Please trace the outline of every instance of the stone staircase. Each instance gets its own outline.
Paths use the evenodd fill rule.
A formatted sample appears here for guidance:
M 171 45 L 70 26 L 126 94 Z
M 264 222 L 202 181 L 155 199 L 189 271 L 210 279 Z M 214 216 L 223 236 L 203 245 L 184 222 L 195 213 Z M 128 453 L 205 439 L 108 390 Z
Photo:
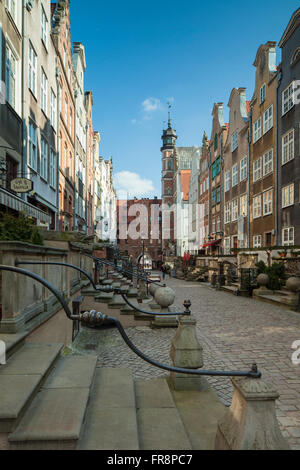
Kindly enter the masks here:
M 0 436 L 6 436 L 6 448 L 13 450 L 67 450 L 74 449 L 97 450 L 172 450 L 213 449 L 218 419 L 223 416 L 225 409 L 211 389 L 201 392 L 174 392 L 168 382 L 168 377 L 150 380 L 134 380 L 129 369 L 96 367 L 97 357 L 89 355 L 77 355 L 65 356 L 61 354 L 63 348 L 63 344 L 49 344 L 25 343 L 8 358 L 6 365 L 0 367 L 0 387 L 1 391 L 0 412 Z

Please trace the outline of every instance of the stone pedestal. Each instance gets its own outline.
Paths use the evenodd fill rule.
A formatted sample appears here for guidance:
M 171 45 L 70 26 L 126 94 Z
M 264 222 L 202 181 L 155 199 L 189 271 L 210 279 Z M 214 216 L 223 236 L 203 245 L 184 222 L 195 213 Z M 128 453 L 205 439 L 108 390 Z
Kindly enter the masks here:
M 151 324 L 151 326 L 158 328 L 175 328 L 179 325 L 178 324 L 177 316 L 169 315 L 165 315 L 163 314 L 170 313 L 170 309 L 168 308 L 161 308 L 159 305 L 159 310 L 157 313 L 161 314 L 159 315 L 155 315 L 155 309 L 154 312 L 155 317 Z
M 203 359 L 202 355 L 203 349 L 198 340 L 196 334 L 196 320 L 190 316 L 180 317 L 177 332 L 171 344 L 170 357 L 175 367 L 191 369 L 198 369 L 203 367 Z M 207 383 L 204 377 L 181 373 L 171 372 L 170 377 L 175 390 L 202 390 L 207 388 Z
M 282 434 L 277 419 L 275 409 L 275 400 L 280 396 L 272 384 L 268 384 L 261 379 L 256 379 L 243 377 L 232 379 L 234 389 L 233 400 L 229 409 L 223 418 L 219 421 L 215 444 L 215 450 L 285 450 L 290 448 Z
M 111 309 L 118 309 L 123 308 L 126 304 L 126 303 L 120 294 L 114 294 L 112 299 L 108 304 Z
M 146 282 L 142 280 L 139 280 L 138 294 L 138 298 L 139 300 L 143 300 L 148 299 L 147 293 Z

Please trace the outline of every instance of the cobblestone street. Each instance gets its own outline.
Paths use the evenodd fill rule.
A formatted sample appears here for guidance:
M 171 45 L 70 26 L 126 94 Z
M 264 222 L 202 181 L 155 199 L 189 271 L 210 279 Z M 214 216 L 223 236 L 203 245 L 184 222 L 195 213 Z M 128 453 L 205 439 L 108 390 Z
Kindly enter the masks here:
M 233 370 L 248 370 L 253 362 L 257 362 L 259 369 L 263 374 L 264 379 L 275 384 L 280 394 L 280 398 L 277 402 L 277 415 L 284 434 L 294 449 L 300 449 L 300 366 L 293 365 L 291 358 L 293 352 L 292 345 L 295 340 L 300 340 L 300 314 L 276 307 L 272 305 L 214 290 L 209 286 L 196 283 L 189 283 L 175 279 L 167 279 L 166 284 L 176 290 L 175 307 L 181 311 L 183 299 L 190 299 L 192 303 L 192 314 L 197 318 L 197 335 L 204 349 L 204 367 L 208 369 Z M 137 357 L 125 344 L 116 330 L 106 329 L 101 331 L 89 330 L 85 333 L 90 337 L 85 342 L 91 343 L 91 351 L 96 348 L 99 356 L 98 366 L 107 366 L 130 367 L 136 378 L 149 378 L 167 375 L 165 371 L 154 367 Z M 137 347 L 154 359 L 170 364 L 169 353 L 171 341 L 175 334 L 176 329 L 153 329 L 138 325 L 125 330 Z M 231 402 L 233 389 L 230 380 L 226 378 L 208 378 L 224 405 L 229 406 Z

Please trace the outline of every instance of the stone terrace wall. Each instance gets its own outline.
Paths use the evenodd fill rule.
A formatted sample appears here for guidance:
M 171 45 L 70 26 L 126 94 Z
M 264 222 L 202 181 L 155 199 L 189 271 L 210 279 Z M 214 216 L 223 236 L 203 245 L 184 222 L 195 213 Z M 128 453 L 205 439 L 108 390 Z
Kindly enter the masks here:
M 39 283 L 26 276 L 9 272 L 2 271 L 0 279 L 1 284 L 0 291 L 0 333 L 13 333 L 33 330 L 60 310 L 61 306 L 54 295 L 47 289 Z M 73 264 L 87 270 L 91 275 L 93 270 L 93 261 L 80 254 L 80 248 L 63 241 L 49 241 L 46 246 L 39 246 L 21 242 L 0 242 L 0 264 L 14 266 L 16 261 L 55 261 Z M 37 274 L 44 278 L 60 291 L 67 300 L 82 287 L 82 275 L 73 269 L 59 266 L 50 266 L 26 265 L 20 267 Z

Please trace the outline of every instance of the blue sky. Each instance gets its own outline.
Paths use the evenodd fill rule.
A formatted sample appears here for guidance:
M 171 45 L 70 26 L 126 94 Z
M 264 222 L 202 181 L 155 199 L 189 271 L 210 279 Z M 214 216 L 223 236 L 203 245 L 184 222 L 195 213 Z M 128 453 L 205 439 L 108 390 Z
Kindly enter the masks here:
M 81 41 L 86 49 L 87 66 L 85 88 L 93 91 L 94 101 L 93 117 L 95 130 L 100 131 L 102 138 L 100 154 L 106 158 L 113 157 L 116 184 L 122 196 L 128 191 L 130 197 L 160 195 L 161 157 L 161 134 L 167 120 L 167 101 L 172 100 L 172 119 L 178 135 L 178 146 L 201 145 L 204 129 L 210 138 L 211 126 L 211 114 L 214 102 L 224 102 L 225 118 L 228 117 L 227 105 L 232 88 L 245 86 L 247 99 L 251 99 L 254 87 L 255 71 L 253 64 L 258 46 L 270 40 L 279 42 L 292 14 L 299 6 L 299 0 L 258 0 L 240 2 L 235 0 L 207 2 L 191 0 L 140 1 L 134 0 L 107 2 L 91 0 L 71 0 L 71 25 L 72 41 Z M 280 61 L 280 50 L 276 62 Z

